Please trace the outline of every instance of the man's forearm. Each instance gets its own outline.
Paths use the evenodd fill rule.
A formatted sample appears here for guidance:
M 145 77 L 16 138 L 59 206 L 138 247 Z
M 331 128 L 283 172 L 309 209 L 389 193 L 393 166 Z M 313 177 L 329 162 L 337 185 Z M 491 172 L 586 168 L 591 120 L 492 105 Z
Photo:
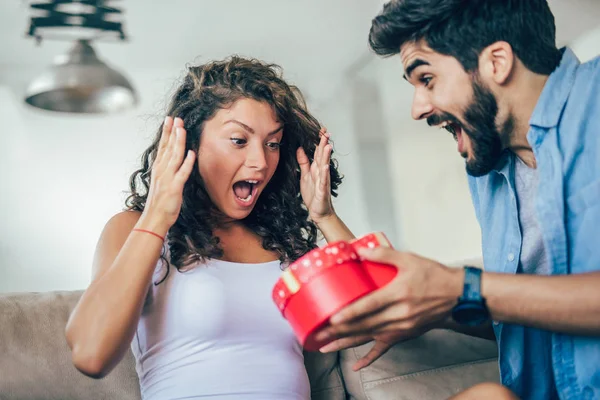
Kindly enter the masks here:
M 491 313 L 493 320 L 543 329 L 551 331 L 576 335 L 595 336 L 600 336 L 600 271 L 590 273 L 554 276 L 546 276 L 519 274 L 515 275 L 508 274 L 486 273 L 482 274 L 482 294 L 485 298 Z

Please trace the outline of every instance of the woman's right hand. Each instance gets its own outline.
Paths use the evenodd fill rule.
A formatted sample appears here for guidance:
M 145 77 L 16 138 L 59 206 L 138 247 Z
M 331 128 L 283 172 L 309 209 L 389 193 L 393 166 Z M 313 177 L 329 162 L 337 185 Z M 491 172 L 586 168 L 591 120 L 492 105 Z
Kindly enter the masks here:
M 140 224 L 158 234 L 165 235 L 178 218 L 182 203 L 184 185 L 189 177 L 194 166 L 195 156 L 194 151 L 190 150 L 184 156 L 186 144 L 186 132 L 184 128 L 182 119 L 166 117 L 156 155 L 151 172 L 150 186 L 144 211 L 140 220 Z

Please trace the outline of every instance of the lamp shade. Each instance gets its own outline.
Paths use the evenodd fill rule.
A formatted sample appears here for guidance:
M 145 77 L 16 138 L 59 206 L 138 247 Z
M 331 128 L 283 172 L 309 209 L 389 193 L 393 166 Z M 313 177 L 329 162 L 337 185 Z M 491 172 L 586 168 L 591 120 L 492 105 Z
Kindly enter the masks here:
M 137 104 L 137 95 L 129 81 L 120 73 L 99 60 L 93 48 L 87 40 L 78 40 L 67 54 L 56 57 L 52 66 L 31 82 L 27 89 L 25 101 L 35 107 L 51 111 L 74 113 L 111 113 L 127 110 Z

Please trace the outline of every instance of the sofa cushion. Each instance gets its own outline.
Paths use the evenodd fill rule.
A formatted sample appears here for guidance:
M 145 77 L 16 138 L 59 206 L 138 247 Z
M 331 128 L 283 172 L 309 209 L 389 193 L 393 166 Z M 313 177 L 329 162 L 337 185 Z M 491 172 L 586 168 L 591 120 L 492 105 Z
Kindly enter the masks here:
M 447 330 L 433 330 L 422 336 L 396 345 L 370 366 L 358 372 L 351 371 L 353 364 L 370 350 L 372 344 L 368 344 L 341 352 L 341 366 L 347 391 L 352 399 L 377 400 L 382 399 L 445 399 L 475 384 L 488 381 L 499 382 L 496 342 L 472 337 Z
M 334 353 L 324 354 L 316 352 L 304 352 L 305 364 L 311 387 L 311 400 L 346 400 L 346 392 L 343 381 L 340 365 L 339 353 Z

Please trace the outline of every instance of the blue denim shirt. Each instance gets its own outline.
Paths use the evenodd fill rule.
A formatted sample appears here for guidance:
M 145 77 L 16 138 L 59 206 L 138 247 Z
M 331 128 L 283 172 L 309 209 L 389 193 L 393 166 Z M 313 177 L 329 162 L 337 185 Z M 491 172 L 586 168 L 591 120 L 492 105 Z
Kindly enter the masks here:
M 570 49 L 565 49 L 560 66 L 549 77 L 533 113 L 527 138 L 536 158 L 540 181 L 535 201 L 538 221 L 553 274 L 557 275 L 582 273 L 600 270 L 600 57 L 582 65 Z M 494 328 L 499 348 L 499 364 L 502 383 L 526 399 L 547 399 L 552 395 L 546 390 L 549 385 L 546 360 L 551 358 L 554 381 L 559 397 L 564 400 L 600 399 L 600 338 L 583 337 L 551 332 L 551 348 L 543 352 L 531 352 L 523 331 L 531 328 L 495 322 Z M 514 170 L 515 154 L 507 151 L 496 168 L 487 175 L 478 178 L 468 177 L 477 218 L 481 227 L 484 264 L 487 271 L 516 274 L 522 245 L 515 191 Z

